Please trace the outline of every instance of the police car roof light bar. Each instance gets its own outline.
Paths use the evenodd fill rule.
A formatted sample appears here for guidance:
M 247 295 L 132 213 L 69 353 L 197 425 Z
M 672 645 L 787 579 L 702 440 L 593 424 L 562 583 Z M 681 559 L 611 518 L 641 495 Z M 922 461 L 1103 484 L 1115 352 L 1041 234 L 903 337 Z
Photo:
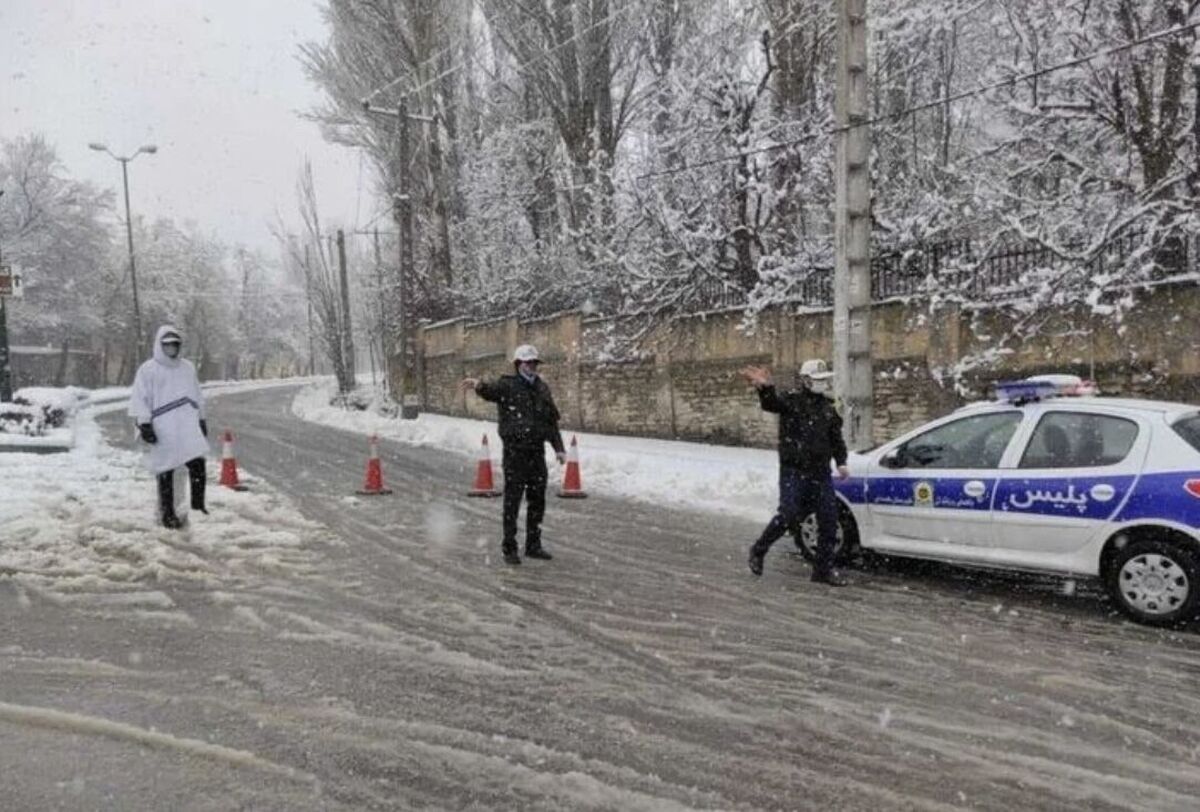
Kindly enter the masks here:
M 1028 378 L 1023 380 L 998 382 L 994 385 L 997 399 L 1015 405 L 1038 401 L 1047 397 L 1076 397 L 1093 396 L 1099 393 L 1097 385 L 1091 381 L 1085 381 L 1077 376 L 1069 375 L 1041 375 Z

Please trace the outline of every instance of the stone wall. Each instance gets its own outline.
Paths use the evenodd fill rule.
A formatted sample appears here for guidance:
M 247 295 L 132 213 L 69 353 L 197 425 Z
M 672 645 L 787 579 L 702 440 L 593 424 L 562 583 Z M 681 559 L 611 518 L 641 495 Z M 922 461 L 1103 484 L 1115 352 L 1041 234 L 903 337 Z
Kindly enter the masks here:
M 766 446 L 774 442 L 775 418 L 760 411 L 755 395 L 737 373 L 747 363 L 771 366 L 781 384 L 790 384 L 801 360 L 832 357 L 832 320 L 830 310 L 795 312 L 780 309 L 761 314 L 754 330 L 745 330 L 740 310 L 685 317 L 651 331 L 632 350 L 613 340 L 628 329 L 616 319 L 584 318 L 575 312 L 529 322 L 508 319 L 476 325 L 459 320 L 421 327 L 417 340 L 419 389 L 424 410 L 494 419 L 494 407 L 456 389 L 464 376 L 490 378 L 511 371 L 511 354 L 520 343 L 535 343 L 545 359 L 543 373 L 553 388 L 566 428 L 615 434 L 696 439 L 714 442 Z M 1069 372 L 1097 380 L 1104 392 L 1200 403 L 1200 287 L 1191 282 L 1143 291 L 1120 323 L 1080 306 L 1037 315 L 1037 323 L 1028 322 L 1029 315 L 1002 308 L 964 309 L 951 305 L 932 312 L 924 302 L 878 304 L 873 310 L 872 341 L 875 375 L 875 440 L 887 440 L 985 393 L 991 382 L 1046 372 Z

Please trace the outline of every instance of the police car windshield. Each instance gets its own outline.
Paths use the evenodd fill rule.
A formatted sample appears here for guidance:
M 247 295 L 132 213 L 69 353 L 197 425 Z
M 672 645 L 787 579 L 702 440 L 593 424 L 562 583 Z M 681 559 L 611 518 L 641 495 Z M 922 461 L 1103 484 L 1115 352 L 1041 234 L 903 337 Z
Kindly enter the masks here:
M 1187 442 L 1196 450 L 1200 452 L 1200 414 L 1182 418 L 1173 425 L 1174 430 Z

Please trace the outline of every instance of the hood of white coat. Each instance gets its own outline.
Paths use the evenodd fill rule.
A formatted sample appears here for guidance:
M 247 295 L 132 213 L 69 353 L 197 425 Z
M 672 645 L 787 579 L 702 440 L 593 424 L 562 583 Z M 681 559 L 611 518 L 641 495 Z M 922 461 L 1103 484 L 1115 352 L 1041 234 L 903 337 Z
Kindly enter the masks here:
M 169 334 L 173 334 L 182 338 L 182 333 L 171 325 L 163 325 L 157 330 L 154 341 L 152 353 L 155 361 L 167 367 L 177 367 L 182 357 L 182 352 L 178 358 L 173 359 L 167 356 L 161 347 L 163 338 Z

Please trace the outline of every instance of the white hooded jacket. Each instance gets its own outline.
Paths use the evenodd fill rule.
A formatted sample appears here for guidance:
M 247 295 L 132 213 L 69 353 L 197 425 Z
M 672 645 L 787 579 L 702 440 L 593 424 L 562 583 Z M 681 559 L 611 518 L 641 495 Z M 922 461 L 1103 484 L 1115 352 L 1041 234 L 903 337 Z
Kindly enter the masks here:
M 132 387 L 129 413 L 139 425 L 150 423 L 157 436 L 157 443 L 150 447 L 147 463 L 152 473 L 157 474 L 172 470 L 195 458 L 204 456 L 208 450 L 208 442 L 200 430 L 199 421 L 205 418 L 204 401 L 194 366 L 187 360 L 168 357 L 162 349 L 162 339 L 169 333 L 180 335 L 172 326 L 164 325 L 157 331 L 153 347 L 153 358 L 140 365 Z

